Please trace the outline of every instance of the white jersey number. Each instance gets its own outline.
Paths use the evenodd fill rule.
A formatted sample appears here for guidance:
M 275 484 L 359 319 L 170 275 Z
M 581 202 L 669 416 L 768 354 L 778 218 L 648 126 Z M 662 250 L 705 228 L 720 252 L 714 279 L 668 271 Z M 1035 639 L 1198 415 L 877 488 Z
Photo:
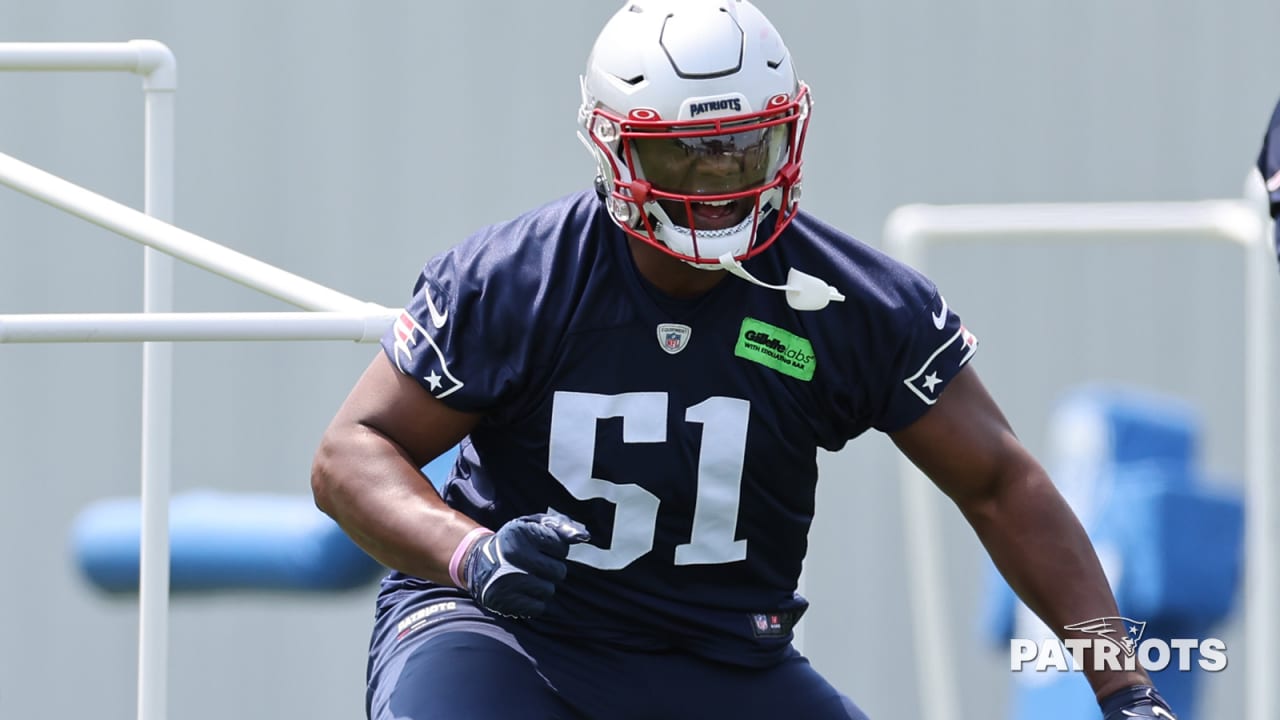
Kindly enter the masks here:
M 624 443 L 666 443 L 668 396 L 666 392 L 641 392 L 612 395 L 561 391 L 554 394 L 549 449 L 549 472 L 578 500 L 605 499 L 615 504 L 614 533 L 606 548 L 584 543 L 572 546 L 568 559 L 601 569 L 621 569 L 652 550 L 660 501 L 654 494 L 634 483 L 616 483 L 593 477 L 596 429 L 599 419 L 621 418 Z M 750 402 L 738 398 L 712 397 L 685 410 L 685 421 L 702 425 L 702 442 L 698 460 L 697 489 L 690 541 L 676 546 L 674 561 L 676 565 L 730 563 L 746 558 L 747 540 L 735 540 Z

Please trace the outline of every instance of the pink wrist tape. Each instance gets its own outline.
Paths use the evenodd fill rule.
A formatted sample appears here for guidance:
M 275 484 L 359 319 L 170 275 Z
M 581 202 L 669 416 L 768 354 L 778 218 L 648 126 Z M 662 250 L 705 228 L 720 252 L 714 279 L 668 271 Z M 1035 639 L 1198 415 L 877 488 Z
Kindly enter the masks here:
M 459 576 L 460 565 L 468 549 L 476 538 L 493 532 L 486 527 L 476 527 L 466 534 L 458 544 L 453 553 L 449 565 L 449 575 L 454 584 L 460 588 L 467 589 Z

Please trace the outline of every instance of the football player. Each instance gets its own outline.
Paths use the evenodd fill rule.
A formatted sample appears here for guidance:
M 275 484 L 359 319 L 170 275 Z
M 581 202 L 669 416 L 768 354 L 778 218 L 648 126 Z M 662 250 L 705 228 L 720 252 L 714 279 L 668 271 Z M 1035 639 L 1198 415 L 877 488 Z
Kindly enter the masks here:
M 958 505 L 1014 588 L 1053 627 L 1118 613 L 1091 543 L 1041 467 L 1022 447 L 970 364 L 978 341 L 927 277 L 799 210 L 804 146 L 813 104 L 781 37 L 756 7 L 744 0 L 629 0 L 597 38 L 581 82 L 580 132 L 597 165 L 594 186 L 483 230 L 425 263 L 406 306 L 326 432 L 315 458 L 312 484 L 317 503 L 373 556 L 393 569 L 379 593 L 368 667 L 369 718 L 543 719 L 866 718 L 790 644 L 808 602 L 796 592 L 814 509 L 818 449 L 835 450 L 870 429 L 887 434 Z M 1108 718 L 1158 702 L 1141 670 L 1088 674 Z M 439 493 L 418 469 L 456 445 L 460 454 Z

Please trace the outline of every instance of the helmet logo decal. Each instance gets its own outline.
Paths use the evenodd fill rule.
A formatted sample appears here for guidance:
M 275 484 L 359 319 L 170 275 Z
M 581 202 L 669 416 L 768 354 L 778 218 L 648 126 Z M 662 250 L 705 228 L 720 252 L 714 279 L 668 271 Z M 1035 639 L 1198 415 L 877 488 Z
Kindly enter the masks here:
M 662 323 L 657 326 L 657 336 L 660 347 L 669 354 L 676 354 L 682 351 L 688 344 L 692 331 L 690 326 L 674 323 Z
M 738 112 L 742 112 L 742 107 L 740 98 L 734 97 L 730 98 L 695 103 L 690 106 L 690 117 L 694 117 L 707 112 L 731 110 Z

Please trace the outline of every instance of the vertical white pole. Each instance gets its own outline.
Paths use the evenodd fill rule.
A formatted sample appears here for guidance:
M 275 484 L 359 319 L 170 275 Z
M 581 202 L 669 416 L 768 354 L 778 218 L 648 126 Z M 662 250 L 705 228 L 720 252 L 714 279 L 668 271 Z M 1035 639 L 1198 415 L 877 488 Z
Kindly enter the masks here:
M 937 507 L 939 493 L 935 492 L 933 484 L 908 460 L 902 458 L 899 479 L 903 496 L 903 526 L 909 530 L 904 533 L 904 552 L 908 559 L 906 571 L 909 577 L 913 643 L 920 687 L 918 716 L 938 720 L 959 720 L 960 694 L 956 682 L 956 655 L 952 647 L 950 629 L 947 622 L 947 592 L 942 552 L 943 540 L 938 529 L 941 517 Z
M 1246 463 L 1244 619 L 1250 636 L 1245 648 L 1245 719 L 1280 718 L 1280 706 L 1276 680 L 1280 673 L 1276 657 L 1276 645 L 1280 640 L 1280 625 L 1275 617 L 1280 605 L 1275 549 L 1280 543 L 1280 524 L 1277 520 L 1275 477 L 1271 460 L 1271 445 L 1275 440 L 1273 425 L 1272 345 L 1275 263 L 1268 238 L 1269 222 L 1260 222 L 1259 242 L 1245 246 L 1245 386 L 1246 434 L 1245 443 Z
M 167 665 L 170 571 L 168 507 L 171 489 L 172 453 L 172 344 L 168 342 L 143 343 L 141 497 L 142 514 L 139 600 L 139 641 L 138 720 L 165 720 L 167 713 Z M 176 89 L 176 74 L 172 55 L 163 45 L 149 41 L 131 41 L 139 49 L 139 72 L 145 74 L 145 170 L 144 209 L 147 214 L 171 224 L 174 216 L 175 134 L 174 94 Z M 150 247 L 144 249 L 144 311 L 150 313 L 172 311 L 174 259 Z
M 954 653 L 951 646 L 951 635 L 947 626 L 946 597 L 942 551 L 943 542 L 938 530 L 940 517 L 933 485 L 906 457 L 899 459 L 905 551 L 909 586 L 908 598 L 911 605 L 912 632 L 919 687 L 919 716 L 939 720 L 958 720 L 961 704 L 959 691 L 955 680 Z M 897 241 L 899 260 L 923 272 L 924 256 L 916 237 L 907 232 L 898 237 L 886 230 L 890 245 Z

